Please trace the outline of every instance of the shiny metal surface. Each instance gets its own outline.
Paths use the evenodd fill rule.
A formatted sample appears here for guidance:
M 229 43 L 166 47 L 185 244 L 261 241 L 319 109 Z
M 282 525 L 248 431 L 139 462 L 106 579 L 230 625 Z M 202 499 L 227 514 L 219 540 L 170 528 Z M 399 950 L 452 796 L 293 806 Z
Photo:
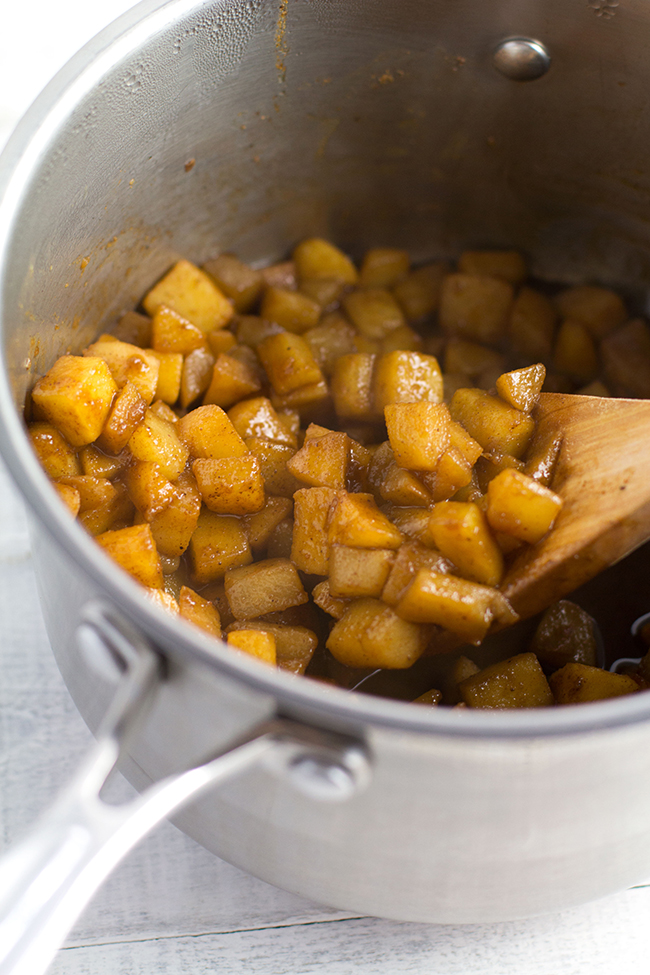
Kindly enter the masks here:
M 530 38 L 509 38 L 498 44 L 493 57 L 494 67 L 503 75 L 511 80 L 518 81 L 531 81 L 542 77 L 548 70 L 551 64 L 551 57 L 545 46 L 538 41 Z
M 125 309 L 181 254 L 198 262 L 226 248 L 255 263 L 277 258 L 307 233 L 329 235 L 357 256 L 371 243 L 409 247 L 416 259 L 459 252 L 463 246 L 515 246 L 527 253 L 534 275 L 560 280 L 614 283 L 642 309 L 650 276 L 649 81 L 650 10 L 637 0 L 603 18 L 596 8 L 549 0 L 534 5 L 435 0 L 292 0 L 280 7 L 257 0 L 146 2 L 90 45 L 47 90 L 20 126 L 0 162 L 0 262 L 5 379 L 0 386 L 1 449 L 38 518 L 34 530 L 44 610 L 59 665 L 83 716 L 96 729 L 112 690 L 75 649 L 74 631 L 87 601 L 108 598 L 168 656 L 169 675 L 143 732 L 131 746 L 125 771 L 140 788 L 191 765 L 277 711 L 310 724 L 363 736 L 374 755 L 374 775 L 367 789 L 336 808 L 295 792 L 262 768 L 204 798 L 175 821 L 215 853 L 273 883 L 339 907 L 390 917 L 439 922 L 507 919 L 570 906 L 635 882 L 650 873 L 650 702 L 644 698 L 533 714 L 438 713 L 324 689 L 242 661 L 149 606 L 62 510 L 25 442 L 19 415 L 27 389 L 63 350 L 81 348 Z M 494 70 L 493 53 L 502 38 L 541 38 L 553 55 L 553 68 L 534 84 L 515 85 Z

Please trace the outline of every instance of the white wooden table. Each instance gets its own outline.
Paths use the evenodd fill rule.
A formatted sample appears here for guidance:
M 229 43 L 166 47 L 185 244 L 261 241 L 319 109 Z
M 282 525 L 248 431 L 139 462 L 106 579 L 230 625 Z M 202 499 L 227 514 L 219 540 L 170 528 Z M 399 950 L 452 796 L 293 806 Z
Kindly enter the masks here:
M 255 880 L 213 856 L 166 823 L 120 866 L 78 924 L 52 969 L 55 975 L 255 975 L 305 975 L 314 971 L 337 975 L 650 975 L 650 883 L 566 913 L 522 922 L 473 926 L 428 926 L 352 916 L 316 905 Z M 51 655 L 39 608 L 22 505 L 0 465 L 0 846 L 2 850 L 19 837 L 64 781 L 90 741 L 90 735 L 76 711 Z M 0 146 L 17 119 L 50 76 L 90 36 L 131 5 L 131 1 L 25 0 L 0 6 Z M 121 778 L 111 788 L 114 800 L 132 795 L 131 787 Z M 26 52 L 15 40 L 28 38 Z

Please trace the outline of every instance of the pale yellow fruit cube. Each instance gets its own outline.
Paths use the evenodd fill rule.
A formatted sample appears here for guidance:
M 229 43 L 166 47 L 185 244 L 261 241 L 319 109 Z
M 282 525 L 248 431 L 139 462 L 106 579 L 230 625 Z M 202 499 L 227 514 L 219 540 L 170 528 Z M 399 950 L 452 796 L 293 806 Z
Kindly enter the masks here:
M 175 425 L 157 416 L 152 410 L 148 409 L 142 422 L 135 430 L 130 439 L 128 445 L 133 456 L 138 460 L 151 461 L 158 464 L 164 475 L 170 480 L 176 480 L 183 469 L 189 457 L 189 450 L 185 443 L 178 436 Z
M 322 238 L 309 238 L 298 244 L 293 253 L 293 257 L 298 275 L 302 279 L 330 279 L 341 280 L 348 284 L 356 284 L 358 279 L 358 273 L 353 263 L 341 250 Z
M 507 330 L 513 302 L 513 289 L 511 284 L 497 278 L 479 275 L 461 274 L 450 274 L 443 281 L 440 300 L 439 321 L 442 328 L 450 334 L 465 337 L 490 344 L 502 339 Z
M 418 572 L 394 608 L 399 616 L 410 621 L 433 623 L 451 631 L 467 642 L 478 645 L 486 635 L 494 616 L 492 608 L 495 590 L 490 587 L 422 567 Z
M 329 591 L 332 596 L 347 598 L 372 597 L 379 598 L 387 580 L 395 557 L 394 551 L 387 549 L 361 549 L 335 544 L 330 549 L 328 570 L 329 574 Z
M 343 616 L 334 626 L 327 641 L 327 647 L 339 662 L 350 667 L 401 669 L 409 667 L 422 655 L 429 639 L 429 629 L 400 618 L 383 602 L 373 599 L 360 599 L 353 602 Z
M 529 415 L 510 406 L 499 399 L 482 390 L 474 389 L 458 389 L 454 394 L 449 408 L 451 417 L 463 426 L 468 433 L 487 451 L 508 454 L 518 458 L 523 456 L 531 440 L 536 425 Z
M 274 636 L 270 633 L 259 630 L 237 630 L 229 632 L 227 636 L 228 645 L 236 649 L 244 652 L 272 666 L 276 666 L 276 646 Z
M 65 438 L 74 447 L 80 447 L 92 442 L 100 435 L 118 389 L 105 360 L 99 357 L 85 357 L 66 355 L 58 359 L 45 376 L 38 380 L 31 393 L 32 401 L 41 413 Z
M 233 305 L 207 274 L 187 260 L 180 260 L 147 294 L 143 300 L 143 305 L 149 316 L 154 316 L 162 304 L 168 307 L 195 325 L 203 332 L 224 327 L 233 316 Z
M 459 683 L 459 692 L 467 707 L 496 709 L 511 708 L 549 707 L 554 704 L 553 694 L 540 665 L 533 653 L 523 653 L 492 665 L 466 678 Z
M 455 564 L 463 577 L 488 586 L 495 587 L 501 582 L 504 569 L 503 556 L 493 536 L 483 513 L 476 504 L 444 501 L 435 505 L 430 516 L 428 537 L 424 541 L 430 541 L 441 553 Z
M 336 497 L 336 502 L 330 513 L 328 532 L 329 545 L 338 544 L 359 548 L 375 548 L 398 549 L 403 540 L 400 532 L 378 508 L 371 494 L 339 492 Z
M 252 557 L 244 527 L 240 519 L 233 516 L 223 516 L 204 509 L 200 515 L 189 545 L 189 551 L 193 575 L 198 583 L 207 583 L 223 578 L 228 569 L 250 564 Z
M 395 329 L 406 324 L 401 308 L 389 291 L 379 288 L 368 288 L 362 290 L 354 291 L 345 296 L 342 303 L 348 317 L 361 334 L 370 339 L 381 339 Z
M 416 351 L 395 351 L 380 356 L 376 363 L 374 378 L 374 402 L 376 411 L 381 413 L 387 405 L 399 403 L 430 402 L 437 404 L 443 401 L 443 383 L 440 368 L 436 358 Z
M 541 362 L 527 367 L 502 374 L 496 381 L 496 390 L 501 399 L 516 409 L 526 412 L 530 412 L 537 402 L 543 386 L 546 374 L 546 368 Z
M 178 436 L 187 445 L 191 458 L 207 458 L 240 457 L 248 452 L 247 447 L 225 412 L 217 405 L 206 405 L 198 408 L 190 412 L 178 422 Z
M 390 288 L 406 277 L 410 267 L 410 259 L 407 251 L 394 248 L 379 247 L 371 249 L 365 253 L 360 270 L 360 283 L 361 287 L 384 288 Z
M 535 544 L 551 529 L 562 507 L 562 499 L 548 488 L 523 473 L 513 469 L 508 469 L 503 471 L 488 484 L 488 496 L 487 516 L 490 526 L 496 531 L 503 532 L 530 544 Z
M 215 458 L 196 458 L 191 467 L 204 503 L 212 511 L 222 514 L 244 515 L 258 512 L 263 508 L 265 500 L 264 483 L 257 458 L 252 455 L 239 457 Z
M 418 471 L 435 471 L 442 455 L 450 444 L 450 435 L 449 428 L 451 417 L 446 405 L 429 402 L 390 404 L 385 409 L 385 418 L 390 444 L 394 452 L 396 463 L 401 467 Z
M 244 567 L 231 569 L 226 574 L 224 580 L 226 597 L 235 619 L 240 620 L 256 619 L 269 613 L 278 612 L 307 603 L 308 598 L 295 566 L 289 559 L 275 558 L 260 561 Z
M 159 589 L 163 588 L 163 577 L 158 552 L 149 525 L 142 524 L 113 531 L 108 531 L 97 536 L 96 541 L 123 569 L 144 586 Z
M 118 387 L 121 388 L 128 382 L 134 385 L 148 405 L 153 401 L 156 391 L 160 366 L 159 361 L 152 352 L 140 349 L 133 345 L 116 340 L 109 341 L 97 341 L 84 351 L 83 356 L 98 357 L 104 359 Z
M 527 277 L 527 269 L 525 260 L 519 252 L 512 250 L 469 250 L 462 253 L 458 262 L 458 270 L 462 273 L 474 275 L 484 275 L 502 279 L 514 285 L 520 284 Z

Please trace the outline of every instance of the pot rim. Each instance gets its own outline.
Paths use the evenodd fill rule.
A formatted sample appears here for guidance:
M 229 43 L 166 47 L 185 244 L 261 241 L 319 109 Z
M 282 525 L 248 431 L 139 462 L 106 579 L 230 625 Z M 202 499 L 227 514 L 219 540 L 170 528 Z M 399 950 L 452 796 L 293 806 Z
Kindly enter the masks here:
M 334 723 L 359 728 L 369 725 L 403 732 L 470 738 L 501 738 L 542 737 L 592 732 L 650 720 L 650 693 L 593 703 L 589 706 L 505 711 L 414 707 L 410 704 L 327 687 L 315 681 L 298 679 L 232 652 L 226 645 L 173 618 L 147 599 L 129 577 L 110 561 L 78 523 L 71 521 L 32 451 L 11 390 L 6 360 L 3 354 L 0 375 L 0 451 L 16 483 L 39 522 L 68 555 L 132 621 L 164 648 L 164 652 L 181 663 L 199 662 L 242 683 L 257 692 L 275 699 L 279 708 L 327 725 Z M 6 273 L 6 255 L 11 243 L 16 212 L 29 191 L 30 181 L 60 124 L 118 59 L 137 49 L 138 44 L 199 5 L 197 0 L 143 0 L 95 36 L 55 75 L 19 122 L 0 157 L 0 287 Z M 0 331 L 5 309 L 0 306 Z

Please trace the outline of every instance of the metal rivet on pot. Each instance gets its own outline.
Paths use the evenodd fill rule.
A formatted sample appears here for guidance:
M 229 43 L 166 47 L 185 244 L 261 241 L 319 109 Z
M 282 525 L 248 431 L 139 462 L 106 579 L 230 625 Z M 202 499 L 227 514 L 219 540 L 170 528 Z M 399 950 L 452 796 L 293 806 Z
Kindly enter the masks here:
M 522 37 L 512 37 L 502 41 L 495 50 L 493 57 L 493 64 L 500 73 L 511 80 L 522 81 L 530 81 L 541 77 L 548 71 L 551 61 L 550 55 L 542 43 L 534 39 Z
M 322 801 L 341 801 L 346 799 L 356 792 L 358 787 L 353 773 L 342 764 L 330 761 L 319 756 L 304 755 L 294 760 L 289 769 L 290 779 L 293 785 L 309 797 Z

